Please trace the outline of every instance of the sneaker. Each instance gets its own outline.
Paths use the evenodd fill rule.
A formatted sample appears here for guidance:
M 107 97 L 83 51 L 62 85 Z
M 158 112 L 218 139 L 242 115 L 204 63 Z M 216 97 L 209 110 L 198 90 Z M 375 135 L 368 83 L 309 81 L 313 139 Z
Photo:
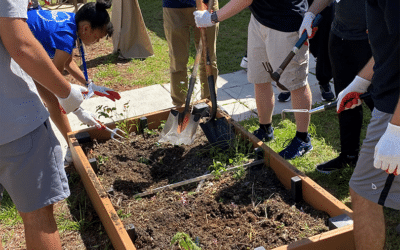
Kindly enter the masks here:
M 356 164 L 358 159 L 358 156 L 351 156 L 347 155 L 345 156 L 341 154 L 338 157 L 331 160 L 327 162 L 317 165 L 316 170 L 321 173 L 328 174 L 344 168 L 347 166 L 355 167 Z
M 278 96 L 278 101 L 282 102 L 286 102 L 290 101 L 291 97 L 291 96 L 290 92 L 281 92 Z
M 264 129 L 260 128 L 254 131 L 253 134 L 255 136 L 260 140 L 264 142 L 266 142 L 270 141 L 274 139 L 274 135 L 273 132 L 274 130 L 271 126 L 271 132 L 269 133 L 267 133 Z
M 321 95 L 321 99 L 324 101 L 331 101 L 335 100 L 335 96 L 332 91 L 330 85 L 331 84 L 328 84 L 320 86 Z
M 248 61 L 247 62 L 247 57 L 245 57 L 247 56 L 243 57 L 241 63 L 240 62 L 240 67 L 245 68 L 243 69 L 247 69 Z
M 313 149 L 313 147 L 311 144 L 311 140 L 307 143 L 297 137 L 294 137 L 286 148 L 279 153 L 280 156 L 287 160 L 290 160 L 301 156 L 304 155 Z
M 72 154 L 70 149 L 71 148 L 67 147 L 65 157 L 64 159 L 65 163 L 69 164 L 73 162 Z

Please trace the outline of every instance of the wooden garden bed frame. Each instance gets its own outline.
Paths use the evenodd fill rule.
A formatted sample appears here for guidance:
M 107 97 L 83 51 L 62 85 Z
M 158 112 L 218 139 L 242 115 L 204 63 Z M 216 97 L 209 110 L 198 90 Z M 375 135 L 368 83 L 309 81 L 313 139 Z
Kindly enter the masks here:
M 115 249 L 120 250 L 134 250 L 136 249 L 115 210 L 106 192 L 100 183 L 78 141 L 79 137 L 85 134 L 89 134 L 91 139 L 110 139 L 110 133 L 94 128 L 90 128 L 72 132 L 68 134 L 68 141 L 73 157 L 74 165 L 82 180 L 87 193 L 97 212 Z M 261 147 L 264 152 L 264 163 L 272 168 L 281 182 L 287 189 L 291 189 L 291 178 L 297 176 L 301 178 L 302 182 L 302 198 L 310 205 L 316 209 L 324 211 L 333 217 L 345 214 L 352 218 L 352 210 L 345 205 L 284 159 L 253 135 L 247 131 L 224 112 L 218 109 L 217 118 L 224 117 L 234 126 L 236 133 L 252 142 L 254 148 Z M 273 250 L 293 249 L 298 250 L 334 250 L 343 249 L 350 250 L 355 249 L 353 234 L 353 225 L 347 225 L 315 236 L 300 240 L 291 244 L 279 247 Z M 146 117 L 149 130 L 158 128 L 162 121 L 167 119 L 171 109 L 162 110 L 139 116 L 128 119 L 128 121 L 136 124 L 140 123 L 141 118 Z M 108 122 L 107 126 L 113 129 L 116 124 Z M 136 131 L 138 126 L 132 126 L 132 131 Z

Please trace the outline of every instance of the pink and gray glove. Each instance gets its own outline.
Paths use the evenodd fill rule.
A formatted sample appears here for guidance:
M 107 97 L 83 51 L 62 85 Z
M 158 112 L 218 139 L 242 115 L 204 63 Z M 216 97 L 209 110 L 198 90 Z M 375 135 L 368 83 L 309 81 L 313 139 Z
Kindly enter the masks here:
M 71 84 L 71 90 L 68 97 L 66 98 L 61 98 L 57 97 L 57 98 L 59 102 L 61 111 L 66 114 L 67 114 L 79 108 L 84 99 L 83 94 L 83 93 L 89 91 L 84 87 L 79 85 L 73 84 Z
M 216 24 L 211 21 L 211 13 L 206 10 L 202 10 L 204 11 L 194 11 L 193 13 L 195 20 L 196 26 L 200 28 L 204 28 L 213 26 L 214 25 Z
M 87 94 L 88 96 L 89 97 L 93 95 L 93 94 L 97 94 L 95 95 L 106 97 L 113 101 L 118 100 L 121 98 L 118 92 L 106 87 L 100 86 L 95 85 L 92 80 L 89 79 L 88 90 L 88 92 L 83 94 Z
M 78 118 L 80 121 L 86 125 L 91 126 L 96 126 L 97 129 L 102 129 L 102 124 L 99 123 L 96 118 L 95 115 L 85 110 L 80 107 L 80 108 L 73 112 Z
M 338 94 L 337 103 L 337 113 L 339 113 L 343 111 L 348 109 L 352 109 L 362 104 L 362 101 L 359 96 L 367 92 L 369 86 L 370 86 L 371 82 L 358 76 L 356 76 L 354 80 L 343 90 Z
M 375 148 L 374 159 L 374 167 L 385 171 L 389 174 L 399 175 L 400 171 L 398 168 L 400 163 L 400 126 L 392 125 L 394 124 L 389 123 L 387 128 L 385 132 L 380 139 Z

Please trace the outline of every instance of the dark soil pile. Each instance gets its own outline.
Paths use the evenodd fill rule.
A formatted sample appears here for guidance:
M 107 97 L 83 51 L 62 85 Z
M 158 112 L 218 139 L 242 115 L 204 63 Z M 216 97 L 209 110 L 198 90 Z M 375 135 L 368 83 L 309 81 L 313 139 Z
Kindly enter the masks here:
M 209 152 L 213 151 L 202 132 L 199 132 L 194 144 L 189 146 L 175 146 L 158 143 L 158 134 L 132 135 L 122 145 L 110 139 L 104 143 L 96 142 L 84 147 L 89 158 L 97 157 L 99 164 L 98 177 L 109 196 L 124 225 L 134 225 L 136 233 L 135 246 L 139 249 L 179 249 L 176 244 L 171 246 L 171 240 L 176 233 L 181 232 L 188 234 L 201 249 L 252 249 L 256 247 L 275 248 L 328 230 L 326 222 L 329 217 L 326 213 L 316 211 L 304 202 L 295 203 L 291 198 L 290 194 L 279 181 L 271 169 L 264 166 L 255 166 L 245 170 L 233 171 L 203 183 L 186 185 L 173 190 L 166 190 L 140 199 L 135 195 L 151 188 L 163 186 L 203 175 L 208 171 L 213 162 Z M 236 150 L 237 155 L 243 153 Z

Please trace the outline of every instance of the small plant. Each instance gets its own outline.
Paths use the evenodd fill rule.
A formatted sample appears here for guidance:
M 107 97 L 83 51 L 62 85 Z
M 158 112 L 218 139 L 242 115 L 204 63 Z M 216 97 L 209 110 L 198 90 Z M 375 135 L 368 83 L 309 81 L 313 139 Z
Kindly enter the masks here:
M 217 180 L 221 177 L 222 173 L 226 171 L 226 168 L 224 164 L 223 164 L 219 161 L 213 160 L 213 165 L 212 165 L 208 168 L 213 172 L 211 172 Z
M 178 245 L 181 249 L 190 250 L 201 250 L 201 248 L 195 244 L 195 243 L 189 235 L 185 233 L 181 232 L 177 232 L 173 237 L 171 241 L 171 246 L 177 243 Z
M 245 174 L 245 170 L 243 166 L 240 166 L 233 175 L 234 178 L 238 180 L 243 178 Z
M 129 139 L 129 135 L 131 128 L 136 125 L 132 123 L 127 120 L 128 116 L 129 105 L 129 101 L 124 104 L 124 106 L 123 113 L 117 113 L 117 110 L 115 106 L 111 108 L 105 105 L 100 105 L 96 106 L 96 111 L 98 114 L 98 118 L 103 117 L 111 119 L 115 122 L 117 128 L 118 128 L 125 132 L 125 137 Z M 120 120 L 121 121 L 116 121 L 116 120 Z
M 145 133 L 149 135 L 156 135 L 157 133 L 158 132 L 147 128 L 144 128 L 143 132 L 144 130 L 144 134 Z
M 109 160 L 109 157 L 104 156 L 100 155 L 97 157 L 97 158 L 100 165 L 102 165 Z

